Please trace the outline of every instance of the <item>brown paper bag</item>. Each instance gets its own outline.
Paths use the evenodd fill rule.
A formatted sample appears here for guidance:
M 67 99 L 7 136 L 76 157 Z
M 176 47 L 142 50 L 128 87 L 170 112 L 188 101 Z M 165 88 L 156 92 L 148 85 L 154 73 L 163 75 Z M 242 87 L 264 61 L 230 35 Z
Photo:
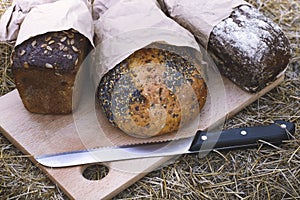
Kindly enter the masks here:
M 94 0 L 92 6 L 92 11 L 93 19 L 95 20 L 99 20 L 100 16 L 102 16 L 109 8 L 121 0 Z
M 91 44 L 93 44 L 93 36 L 94 34 L 90 8 L 90 4 L 88 0 L 43 0 L 39 1 L 25 0 L 15 0 L 13 3 L 3 15 L 0 20 L 0 41 L 16 41 L 16 46 L 31 37 L 49 32 L 56 31 L 67 30 L 73 28 L 82 34 L 90 40 Z
M 18 33 L 20 26 L 22 23 L 25 17 L 33 7 L 39 5 L 47 3 L 51 3 L 59 0 L 43 0 L 39 1 L 25 0 L 15 0 L 2 16 L 0 20 L 0 28 L 1 26 L 0 33 L 0 41 L 15 41 L 17 38 Z
M 203 0 L 158 0 L 165 12 L 166 12 L 176 21 L 183 26 L 189 30 L 193 30 L 193 33 L 200 43 L 205 47 L 207 47 L 209 41 L 209 37 L 214 27 L 224 19 L 230 16 L 230 15 L 235 8 L 241 5 L 251 5 L 246 2 L 242 0 L 209 0 L 211 1 Z
M 169 18 L 161 11 L 155 0 L 146 0 L 142 1 L 136 0 L 122 0 L 110 1 L 109 4 L 105 4 L 106 0 L 96 0 L 93 4 L 102 5 L 107 5 L 105 7 L 110 9 L 102 9 L 98 18 L 95 22 L 95 36 L 96 34 L 95 44 L 100 46 L 101 66 L 96 69 L 97 77 L 94 83 L 98 83 L 101 77 L 111 69 L 134 52 L 147 46 L 155 42 L 164 42 L 171 45 L 190 47 L 199 51 L 200 50 L 199 46 L 191 33 Z M 94 6 L 94 10 L 98 7 Z

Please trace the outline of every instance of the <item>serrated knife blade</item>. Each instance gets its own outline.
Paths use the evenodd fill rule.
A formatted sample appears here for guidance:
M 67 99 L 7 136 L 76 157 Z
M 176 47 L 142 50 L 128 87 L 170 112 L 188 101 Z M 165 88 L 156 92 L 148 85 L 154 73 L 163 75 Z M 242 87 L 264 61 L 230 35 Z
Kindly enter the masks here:
M 240 128 L 229 129 L 218 132 L 213 132 L 199 131 L 192 137 L 166 142 L 161 142 L 145 144 L 140 144 L 103 148 L 87 150 L 73 151 L 56 154 L 42 155 L 34 158 L 35 160 L 43 166 L 56 168 L 57 167 L 67 167 L 95 163 L 108 162 L 143 158 L 154 157 L 160 157 L 194 153 L 207 153 L 212 150 L 219 150 L 258 146 L 260 140 L 276 145 L 281 144 L 284 140 L 288 140 L 295 131 L 295 124 L 280 120 L 278 120 L 269 125 Z

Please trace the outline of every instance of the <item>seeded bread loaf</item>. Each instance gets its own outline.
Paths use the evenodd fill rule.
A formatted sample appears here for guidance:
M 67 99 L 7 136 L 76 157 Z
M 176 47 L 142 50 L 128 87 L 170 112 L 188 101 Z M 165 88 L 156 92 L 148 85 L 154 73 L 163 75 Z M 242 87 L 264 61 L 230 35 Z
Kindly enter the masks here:
M 67 31 L 55 32 L 51 32 L 31 38 L 21 44 L 16 46 L 12 57 L 12 68 L 17 88 L 24 105 L 30 112 L 44 114 L 64 114 L 72 112 L 72 96 L 74 83 L 76 75 L 90 47 L 89 40 L 76 31 L 72 29 Z
M 98 88 L 97 97 L 104 112 L 110 123 L 119 128 L 128 134 L 137 137 L 149 137 L 169 133 L 177 130 L 188 122 L 194 119 L 199 113 L 205 103 L 207 94 L 207 87 L 200 69 L 196 64 L 186 59 L 187 58 L 165 49 L 151 48 L 138 50 L 107 73 L 101 80 Z
M 290 48 L 288 40 L 280 28 L 268 18 L 263 15 L 256 9 L 247 5 L 243 5 L 235 9 L 230 16 L 214 27 L 209 40 L 208 49 L 219 69 L 222 74 L 230 79 L 235 83 L 245 90 L 253 93 L 258 91 L 265 87 L 270 82 L 274 80 L 278 74 L 284 70 L 289 62 L 290 54 Z

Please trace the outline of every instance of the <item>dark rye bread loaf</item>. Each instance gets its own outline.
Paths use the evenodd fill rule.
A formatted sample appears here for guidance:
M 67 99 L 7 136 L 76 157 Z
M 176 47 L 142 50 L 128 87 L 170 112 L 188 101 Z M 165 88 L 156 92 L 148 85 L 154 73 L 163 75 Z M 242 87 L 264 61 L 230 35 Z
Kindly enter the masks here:
M 218 67 L 221 73 L 245 90 L 252 93 L 259 91 L 276 78 L 276 76 L 286 68 L 290 57 L 290 48 L 288 40 L 280 28 L 268 18 L 263 15 L 256 9 L 247 5 L 243 5 L 235 9 L 229 17 L 214 27 L 209 39 L 208 50 Z
M 182 56 L 164 49 L 152 48 L 146 48 L 138 50 L 107 73 L 104 76 L 101 80 L 98 88 L 97 97 L 104 112 L 110 123 L 119 128 L 128 134 L 137 137 L 148 137 L 165 134 L 178 130 L 181 126 L 194 119 L 199 113 L 205 104 L 207 93 L 207 87 L 200 69 L 196 64 L 189 61 Z
M 89 50 L 90 46 L 88 39 L 73 29 L 65 31 L 57 32 L 51 32 L 33 37 L 27 40 L 21 44 L 15 47 L 12 59 L 12 68 L 17 88 L 24 105 L 30 112 L 44 114 L 64 114 L 72 112 L 72 96 L 74 83 L 76 75 L 83 61 Z

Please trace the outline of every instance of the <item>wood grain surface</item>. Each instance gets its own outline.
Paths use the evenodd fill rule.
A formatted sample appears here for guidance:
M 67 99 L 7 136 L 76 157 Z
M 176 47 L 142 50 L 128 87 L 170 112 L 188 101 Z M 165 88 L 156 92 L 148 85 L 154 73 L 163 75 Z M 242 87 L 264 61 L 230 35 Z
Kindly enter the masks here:
M 34 156 L 45 154 L 55 153 L 74 150 L 84 149 L 86 148 L 78 134 L 72 115 L 60 115 L 56 116 L 50 115 L 41 115 L 29 113 L 24 107 L 19 97 L 18 92 L 15 90 L 0 98 L 0 108 L 1 112 L 0 119 L 0 128 L 4 135 L 19 149 L 25 154 L 42 170 L 46 173 L 53 182 L 57 183 L 64 192 L 72 199 L 108 199 L 113 197 L 144 176 L 149 172 L 155 169 L 172 158 L 170 157 L 113 162 L 102 164 L 109 168 L 108 175 L 101 180 L 93 181 L 85 179 L 82 174 L 84 170 L 87 166 L 81 166 L 65 168 L 47 168 L 40 165 L 35 161 Z M 257 94 L 250 94 L 243 91 L 229 81 L 224 78 L 225 87 L 227 96 L 225 104 L 227 105 L 227 112 L 219 114 L 221 116 L 215 116 L 215 120 L 225 117 L 231 117 L 264 94 L 278 85 L 284 80 L 284 76 L 282 76 Z M 206 128 L 210 126 L 209 123 Z M 93 140 L 93 138 L 88 139 Z

